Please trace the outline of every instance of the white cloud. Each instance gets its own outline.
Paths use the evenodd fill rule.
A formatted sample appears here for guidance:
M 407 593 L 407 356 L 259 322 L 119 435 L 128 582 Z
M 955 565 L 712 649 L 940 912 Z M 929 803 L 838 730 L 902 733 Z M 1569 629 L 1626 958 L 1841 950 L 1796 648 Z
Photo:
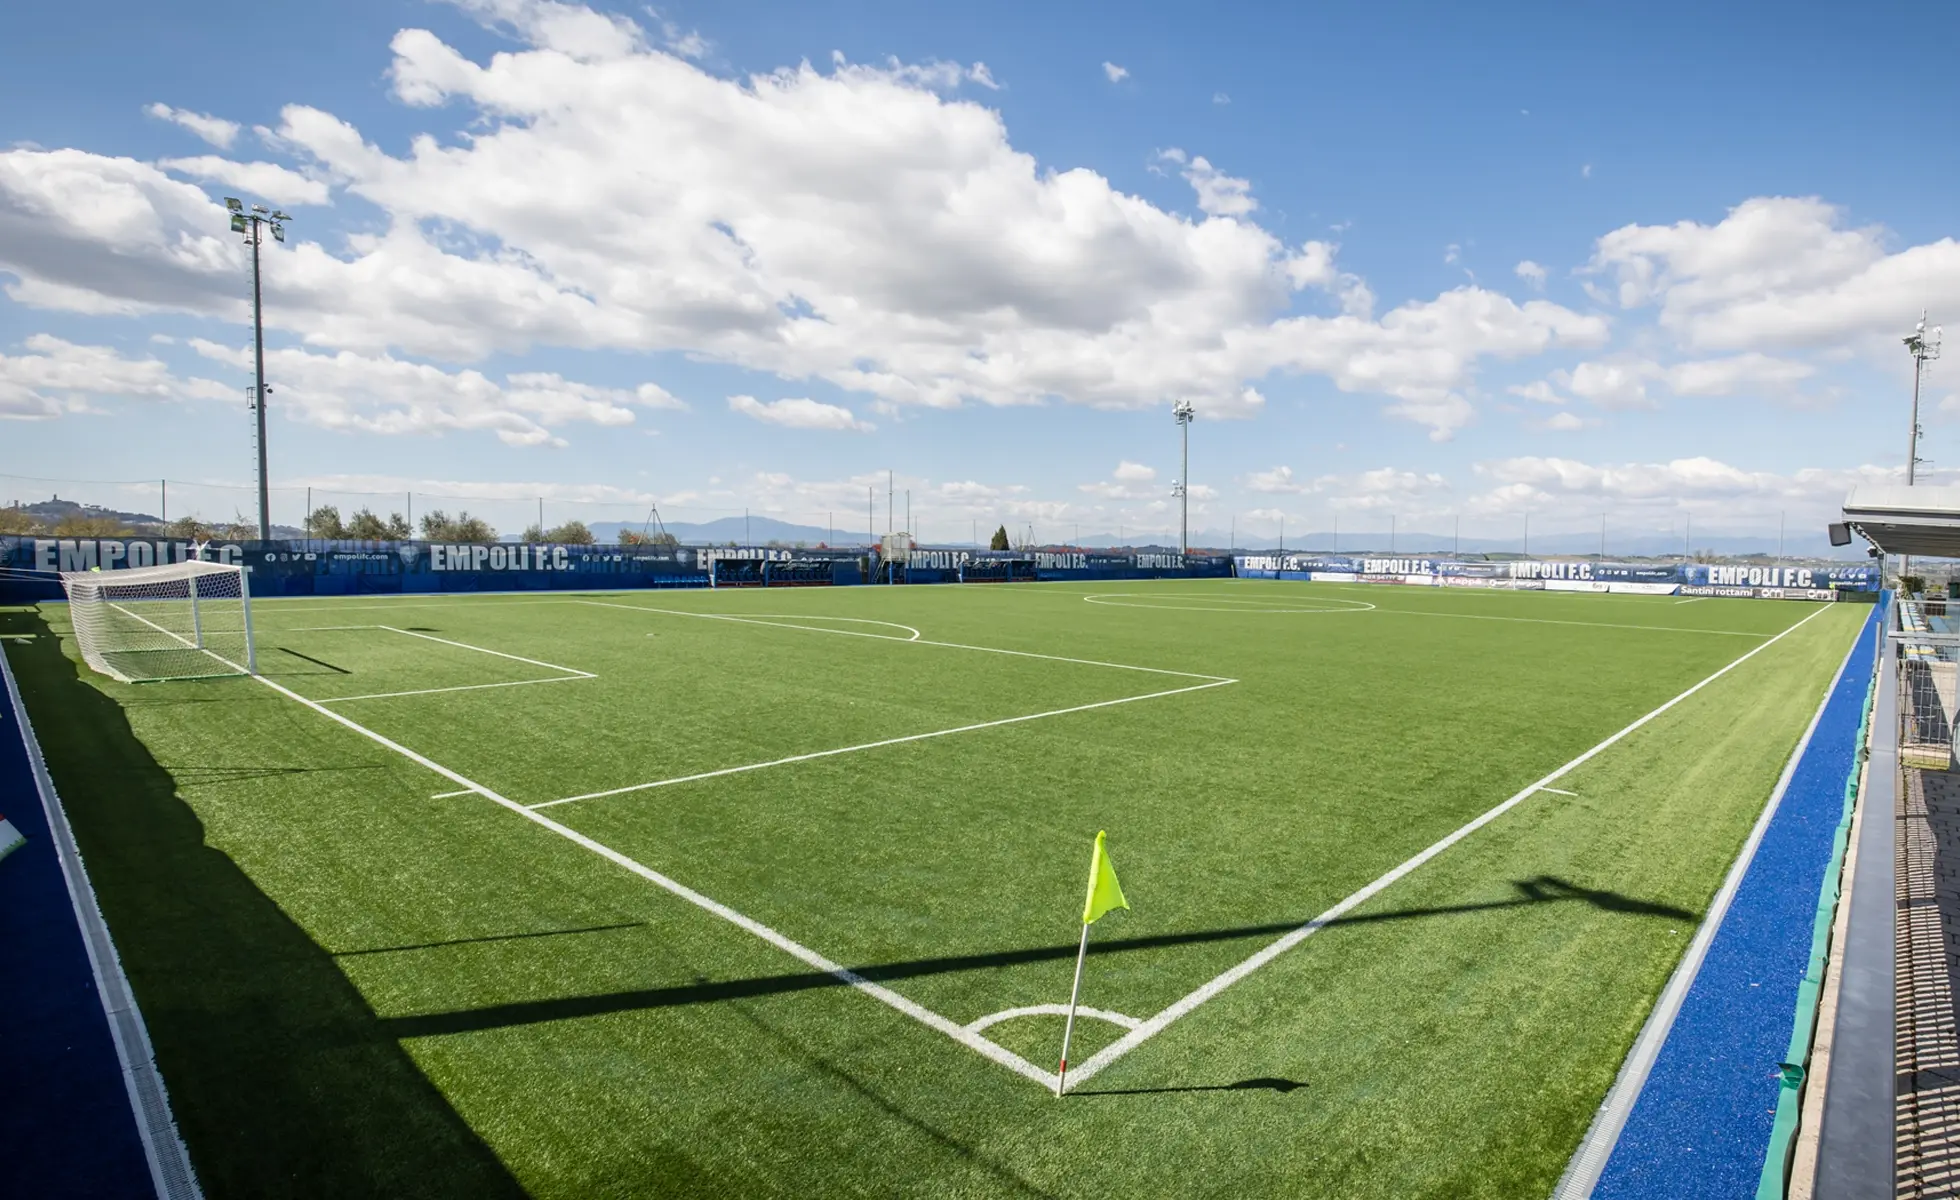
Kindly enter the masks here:
M 1310 485 L 1294 481 L 1294 473 L 1290 467 L 1282 465 L 1266 471 L 1254 472 L 1245 477 L 1244 484 L 1247 490 L 1257 493 L 1268 494 L 1303 493 L 1311 490 Z
M 178 379 L 164 362 L 153 358 L 133 359 L 110 347 L 75 344 L 43 333 L 24 339 L 24 355 L 0 355 L 0 419 L 41 419 L 90 410 L 92 400 L 137 398 L 171 400 L 194 399 L 237 399 L 241 393 L 235 388 L 206 379 Z
M 262 199 L 280 205 L 324 205 L 329 203 L 329 190 L 327 184 L 276 164 L 263 162 L 239 162 L 212 155 L 165 159 L 157 164 L 163 169 L 224 185 L 254 199 Z
M 1656 406 L 1647 391 L 1647 382 L 1658 373 L 1657 365 L 1643 360 L 1589 361 L 1580 363 L 1570 370 L 1554 371 L 1552 377 L 1557 385 L 1581 398 L 1608 409 L 1652 408 Z
M 1102 64 L 1102 69 L 1109 82 L 1114 83 L 1121 81 L 1129 76 L 1129 72 L 1126 68 L 1105 60 Z
M 859 420 L 849 409 L 805 398 L 788 398 L 765 403 L 747 395 L 729 396 L 727 403 L 730 410 L 763 422 L 796 429 L 865 432 L 875 429 L 875 425 Z
M 236 122 L 188 110 L 174 108 L 159 101 L 145 107 L 145 112 L 152 117 L 179 125 L 210 144 L 226 150 L 233 144 L 242 127 Z
M 1246 217 L 1259 207 L 1250 194 L 1250 181 L 1219 172 L 1204 156 L 1188 156 L 1183 150 L 1174 147 L 1159 152 L 1159 159 L 1178 164 L 1180 174 L 1193 188 L 1197 195 L 1200 209 L 1210 217 Z M 1331 266 L 1331 248 L 1328 261 Z M 1316 247 L 1324 244 L 1312 243 Z
M 1575 502 L 1606 503 L 1616 512 L 1681 508 L 1721 521 L 1748 522 L 1787 513 L 1793 520 L 1818 521 L 1832 513 L 1855 484 L 1898 481 L 1902 469 L 1867 465 L 1844 469 L 1803 468 L 1787 474 L 1747 470 L 1703 455 L 1660 462 L 1596 465 L 1566 458 L 1526 456 L 1477 463 L 1474 471 L 1497 486 L 1473 499 L 1465 506 L 1465 512 L 1509 512 L 1550 508 Z
M 1167 494 L 1167 488 L 1154 482 L 1158 474 L 1156 469 L 1123 459 L 1107 479 L 1078 485 L 1078 491 L 1106 500 L 1137 500 L 1160 499 Z
M 265 358 L 273 408 L 320 428 L 390 434 L 425 434 L 455 431 L 488 431 L 512 446 L 565 445 L 554 429 L 579 422 L 614 428 L 634 423 L 636 409 L 680 409 L 685 405 L 654 383 L 633 389 L 605 388 L 568 380 L 551 372 L 511 373 L 501 384 L 474 370 L 447 371 L 432 365 L 346 351 L 326 355 L 296 348 L 269 349 Z M 249 350 L 193 338 L 187 344 L 201 356 L 244 372 L 252 369 Z
M 330 253 L 304 237 L 270 251 L 271 321 L 317 347 L 462 362 L 549 346 L 680 352 L 793 380 L 819 379 L 887 406 L 1069 403 L 1134 410 L 1188 397 L 1209 417 L 1258 411 L 1258 381 L 1273 373 L 1325 375 L 1344 391 L 1387 395 L 1396 414 L 1445 438 L 1473 415 L 1466 396 L 1481 362 L 1603 342 L 1607 319 L 1469 287 L 1377 314 L 1366 283 L 1337 269 L 1331 244 L 1290 245 L 1257 224 L 1245 182 L 1187 160 L 1205 219 L 1192 220 L 1118 191 L 1094 171 L 1047 166 L 1013 147 L 1000 113 L 944 94 L 982 72 L 949 64 L 801 67 L 732 79 L 706 73 L 626 19 L 536 0 L 469 0 L 468 9 L 526 44 L 478 64 L 422 29 L 396 34 L 391 79 L 397 97 L 441 124 L 391 156 L 332 113 L 289 105 L 269 143 L 293 156 L 299 174 L 374 204 L 381 217 Z M 239 319 L 241 253 L 211 197 L 151 165 L 72 150 L 0 151 L 0 265 L 17 302 L 95 314 L 179 311 Z M 1324 295 L 1340 315 L 1312 315 Z
M 1454 265 L 1460 261 L 1460 245 L 1453 243 L 1446 246 L 1443 259 L 1445 265 Z
M 1582 178 L 1586 179 L 1590 179 L 1592 174 L 1592 164 L 1588 163 L 1582 165 L 1580 173 Z
M 1888 232 L 1877 226 L 1849 227 L 1843 211 L 1817 198 L 1762 197 L 1744 201 L 1713 226 L 1685 220 L 1670 226 L 1625 226 L 1599 238 L 1588 270 L 1614 280 L 1617 302 L 1626 309 L 1657 305 L 1659 325 L 1687 347 L 1698 349 L 1817 348 L 1835 345 L 1881 344 L 1908 333 L 1923 307 L 1960 308 L 1960 244 L 1949 238 L 1892 252 Z
M 647 12 L 659 23 L 662 47 L 683 58 L 697 60 L 704 58 L 713 49 L 713 44 L 695 29 L 685 29 L 650 7 Z
M 1566 399 L 1556 391 L 1548 381 L 1540 380 L 1523 385 L 1514 385 L 1507 388 L 1507 392 L 1542 404 L 1553 405 L 1562 405 L 1566 403 Z
M 1227 93 L 1220 91 L 1214 93 L 1212 99 L 1212 104 L 1222 106 L 1231 104 L 1231 98 Z
M 1331 474 L 1315 478 L 1312 491 L 1323 496 L 1331 507 L 1343 511 L 1394 512 L 1417 512 L 1431 510 L 1452 488 L 1444 475 L 1433 472 L 1417 472 L 1385 467 L 1353 474 Z
M 1531 260 L 1522 260 L 1514 268 L 1514 273 L 1522 280 L 1537 290 L 1542 290 L 1547 280 L 1547 271 L 1545 267 Z
M 1550 431 L 1565 432 L 1577 431 L 1598 424 L 1596 420 L 1585 419 L 1569 411 L 1559 411 L 1538 424 L 1539 428 Z
M 1816 374 L 1816 368 L 1809 363 L 1752 352 L 1723 358 L 1681 361 L 1670 365 L 1632 355 L 1579 363 L 1571 369 L 1552 371 L 1549 380 L 1506 389 L 1511 393 L 1547 403 L 1562 403 L 1553 385 L 1607 409 L 1655 408 L 1658 404 L 1648 393 L 1649 384 L 1656 384 L 1681 397 L 1716 397 L 1749 394 L 1775 399 L 1792 397 L 1796 386 Z

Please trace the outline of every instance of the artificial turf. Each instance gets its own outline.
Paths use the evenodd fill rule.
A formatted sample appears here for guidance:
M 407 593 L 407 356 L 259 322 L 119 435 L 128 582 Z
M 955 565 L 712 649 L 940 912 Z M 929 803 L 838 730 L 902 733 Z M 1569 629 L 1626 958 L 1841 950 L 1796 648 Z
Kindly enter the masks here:
M 1132 905 L 1094 927 L 1083 1003 L 1145 1019 L 1773 636 L 1805 623 L 1629 737 L 1539 793 L 1084 1081 L 1066 1099 L 547 828 L 459 785 L 252 679 L 124 686 L 78 669 L 62 606 L 0 613 L 10 656 L 149 1026 L 186 1140 L 209 1194 L 1518 1196 L 1548 1194 L 1845 652 L 1865 610 L 1782 603 L 1222 581 L 262 601 L 253 608 L 265 677 L 312 700 L 414 691 L 330 708 L 520 805 L 1061 709 L 1079 711 L 555 806 L 543 814 L 961 1025 L 1002 1010 L 1066 1000 L 1090 840 L 1103 828 Z M 992 1024 L 985 1036 L 1048 1071 L 1059 1048 L 1061 1018 L 1037 1014 Z M 1091 1019 L 1077 1025 L 1076 1063 L 1124 1032 Z M 594 674 L 530 685 L 561 674 L 431 637 Z

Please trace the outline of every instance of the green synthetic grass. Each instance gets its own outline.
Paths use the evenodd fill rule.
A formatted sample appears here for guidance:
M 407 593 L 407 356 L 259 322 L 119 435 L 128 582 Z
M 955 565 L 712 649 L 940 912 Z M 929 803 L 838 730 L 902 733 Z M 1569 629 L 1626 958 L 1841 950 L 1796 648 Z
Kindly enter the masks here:
M 1200 684 L 1203 680 L 899 640 L 920 639 L 1230 678 L 1228 685 L 552 807 L 543 813 L 961 1024 L 1010 1008 L 1066 1001 L 1091 838 L 1104 828 L 1132 905 L 1094 927 L 1083 1003 L 1145 1019 L 1797 621 L 1814 619 L 1557 783 L 1576 796 L 1540 793 L 1144 1043 L 1058 1103 L 1036 1084 L 578 845 L 459 786 L 250 679 L 125 686 L 79 671 L 67 637 L 5 643 L 147 1021 L 185 1138 L 209 1194 L 1542 1196 L 1550 1190 L 1841 659 L 1865 610 L 1782 603 L 1223 582 L 671 593 L 258 601 L 253 610 L 265 676 L 314 700 L 552 678 L 560 672 L 429 640 L 434 637 L 595 674 L 596 678 L 336 703 L 333 710 L 521 804 Z M 1035 1015 L 992 1025 L 987 1037 L 1051 1070 L 1061 1018 Z M 0 612 L 0 632 L 65 633 L 64 609 Z M 1123 1031 L 1088 1019 L 1070 1056 L 1078 1065 Z M 710 620 L 616 606 L 755 618 Z

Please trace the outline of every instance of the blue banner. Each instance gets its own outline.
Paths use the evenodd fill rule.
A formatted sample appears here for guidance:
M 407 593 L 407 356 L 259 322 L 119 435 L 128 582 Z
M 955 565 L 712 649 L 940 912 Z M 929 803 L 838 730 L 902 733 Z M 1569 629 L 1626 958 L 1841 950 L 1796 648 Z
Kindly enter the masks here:
M 660 547 L 607 545 L 467 544 L 344 540 L 224 541 L 198 545 L 186 540 L 147 537 L 119 538 L 0 537 L 0 602 L 19 603 L 61 598 L 60 572 L 113 571 L 182 562 L 196 557 L 246 568 L 254 596 L 710 587 L 717 562 L 833 562 L 838 584 L 883 578 L 877 557 L 853 551 L 756 547 Z M 1032 560 L 1039 580 L 1113 580 L 1176 577 L 1229 577 L 1234 570 L 1230 557 L 1163 553 L 1003 552 L 918 548 L 902 578 L 909 583 L 957 582 L 962 564 L 977 559 Z
M 1237 575 L 1259 578 L 1292 578 L 1334 582 L 1390 583 L 1423 586 L 1463 586 L 1524 590 L 1581 591 L 1638 594 L 1722 595 L 1831 601 L 1847 592 L 1868 599 L 1880 590 L 1878 567 L 1869 565 L 1817 566 L 1628 563 L 1532 560 L 1487 561 L 1304 554 L 1238 556 L 1234 561 Z

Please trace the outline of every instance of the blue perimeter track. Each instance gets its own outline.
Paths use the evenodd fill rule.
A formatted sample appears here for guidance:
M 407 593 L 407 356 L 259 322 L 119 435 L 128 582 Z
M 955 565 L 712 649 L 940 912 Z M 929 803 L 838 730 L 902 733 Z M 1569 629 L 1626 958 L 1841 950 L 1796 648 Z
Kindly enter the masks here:
M 1650 1200 L 1655 1197 L 1746 1199 L 1756 1196 L 1779 1095 L 1781 1061 L 1790 1047 L 1799 984 L 1810 960 L 1814 920 L 1844 803 L 1846 780 L 1857 759 L 1857 736 L 1875 661 L 1874 626 L 1883 609 L 1876 606 L 1857 639 L 1803 753 L 1592 1195 L 1600 1200 Z
M 28 840 L 0 862 L 0 1057 L 6 1065 L 0 1088 L 0 1191 L 19 1197 L 136 1197 L 156 1194 L 111 1030 L 28 759 L 20 721 L 4 688 L 0 688 L 0 811 Z

